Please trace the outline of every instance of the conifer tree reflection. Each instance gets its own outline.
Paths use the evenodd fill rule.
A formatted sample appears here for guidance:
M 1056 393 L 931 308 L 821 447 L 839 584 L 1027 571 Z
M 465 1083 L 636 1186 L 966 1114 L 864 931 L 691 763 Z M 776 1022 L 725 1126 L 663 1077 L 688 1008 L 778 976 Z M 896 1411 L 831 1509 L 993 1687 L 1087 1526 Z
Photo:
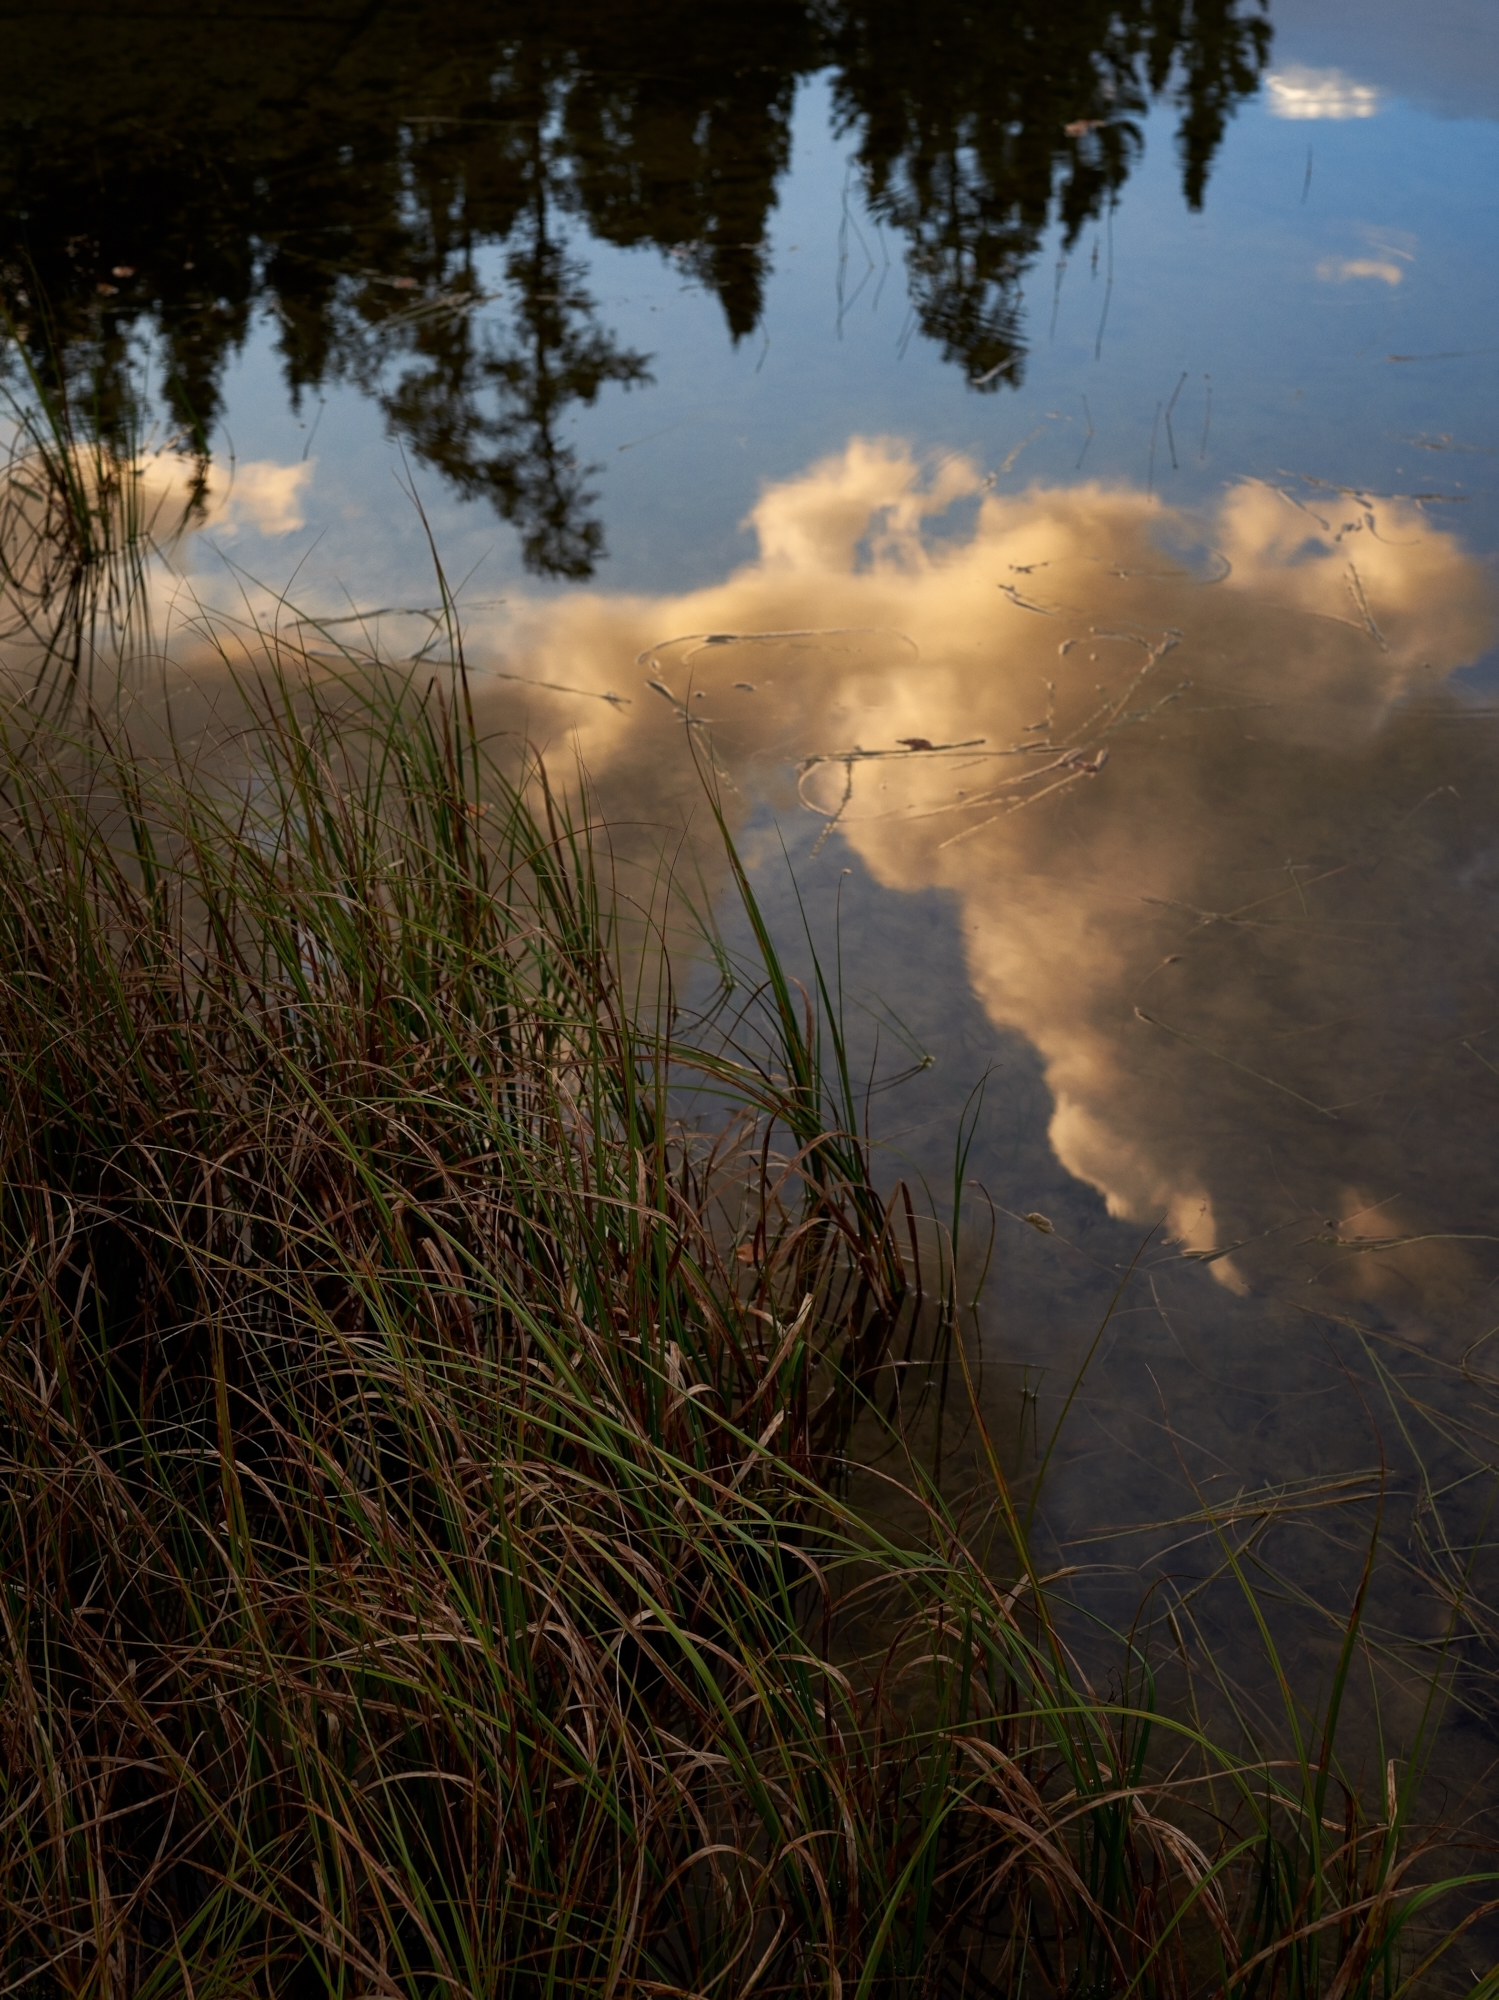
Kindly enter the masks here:
M 413 339 L 414 361 L 380 397 L 397 435 L 466 497 L 487 496 L 520 533 L 525 563 L 536 574 L 560 578 L 587 579 L 604 549 L 587 482 L 589 474 L 559 430 L 573 404 L 592 405 L 606 383 L 649 383 L 645 357 L 617 348 L 597 324 L 582 282 L 583 268 L 551 233 L 546 190 L 541 185 L 511 236 L 505 274 L 511 306 L 505 333 L 493 332 L 455 294 L 453 307 L 427 321 Z
M 780 35 L 762 45 L 777 61 L 754 61 L 759 50 L 745 48 L 740 62 L 703 46 L 700 31 L 692 54 L 693 88 L 684 91 L 670 70 L 585 69 L 566 95 L 564 138 L 572 164 L 573 199 L 595 235 L 621 247 L 655 246 L 671 254 L 679 267 L 717 297 L 735 342 L 752 332 L 761 317 L 768 262 L 766 227 L 778 184 L 791 158 L 791 119 L 798 76 L 817 66 L 820 51 L 803 8 L 779 5 Z M 772 20 L 745 16 L 742 25 L 768 31 Z
M 1234 0 L 1071 0 L 1063 11 L 1050 0 L 1014 0 L 975 12 L 967 0 L 931 0 L 917 11 L 898 0 L 850 0 L 830 12 L 829 35 L 837 68 L 836 99 L 845 130 L 857 134 L 857 157 L 875 214 L 906 236 L 913 308 L 923 329 L 978 387 L 993 389 L 1021 378 L 1018 285 L 1054 215 L 1061 224 L 1065 254 L 1118 197 L 1142 148 L 1141 119 L 1153 99 L 1170 98 L 1182 112 L 1178 133 L 1185 197 L 1197 209 L 1232 105 L 1255 88 L 1269 50 L 1270 26 L 1261 10 L 1243 11 Z
M 769 0 L 731 11 L 684 0 L 508 0 L 494 8 L 332 0 L 297 19 L 247 0 L 228 25 L 215 0 L 173 21 L 123 8 L 90 18 L 84 63 L 74 24 L 41 0 L 22 0 L 9 17 L 0 84 L 0 288 L 42 371 L 56 363 L 87 382 L 104 418 L 120 399 L 132 341 L 152 339 L 165 399 L 188 447 L 203 451 L 219 417 L 224 373 L 258 309 L 273 312 L 287 388 L 304 399 L 346 379 L 378 399 L 405 446 L 463 493 L 487 497 L 518 530 L 528 564 L 545 575 L 586 577 L 603 549 L 588 475 L 564 440 L 568 413 L 616 386 L 647 382 L 648 357 L 625 351 L 600 322 L 567 245 L 583 233 L 626 248 L 653 246 L 718 299 L 735 342 L 760 322 L 768 271 L 767 226 L 789 158 L 798 83 L 831 67 L 839 118 L 877 216 L 905 239 L 916 324 L 982 389 L 1018 382 L 1024 357 L 1020 283 L 1053 219 L 1069 248 L 1118 200 L 1140 152 L 1143 113 L 1158 99 L 1176 104 L 1184 195 L 1198 205 L 1228 116 L 1257 82 L 1270 44 L 1262 0 L 941 0 Z M 480 253 L 503 245 L 504 300 L 480 302 Z M 32 292 L 50 301 L 52 332 L 31 304 Z

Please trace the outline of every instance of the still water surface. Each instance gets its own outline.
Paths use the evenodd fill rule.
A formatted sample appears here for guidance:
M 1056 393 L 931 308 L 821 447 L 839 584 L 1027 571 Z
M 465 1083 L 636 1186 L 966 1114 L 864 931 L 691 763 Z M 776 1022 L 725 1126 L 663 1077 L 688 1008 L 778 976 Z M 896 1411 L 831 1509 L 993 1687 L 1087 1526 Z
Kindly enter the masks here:
M 626 855 L 649 856 L 701 807 L 700 769 L 712 769 L 777 919 L 795 928 L 787 859 L 824 952 L 837 934 L 855 1041 L 870 1060 L 933 1059 L 877 1112 L 892 1158 L 949 1185 L 954 1124 L 987 1076 L 969 1172 L 999 1212 L 979 1327 L 990 1413 L 1009 1450 L 1041 1436 L 1129 1261 L 1146 1244 L 1070 1422 L 1047 1518 L 1059 1552 L 1134 1599 L 1146 1556 L 1189 1576 L 1213 1554 L 1188 1531 L 1121 1533 L 1222 1504 L 1311 1602 L 1344 1603 L 1382 1465 L 1398 1526 L 1378 1612 L 1388 1632 L 1430 1638 L 1485 1519 L 1499 1231 L 1499 12 L 1485 0 L 1239 0 L 897 5 L 767 0 L 753 7 L 326 7 L 315 13 L 11 10 L 0 98 L 0 275 L 39 365 L 58 350 L 110 419 L 146 381 L 159 484 L 196 507 L 158 588 L 158 626 L 183 673 L 212 677 L 197 607 L 298 616 L 315 647 L 407 657 L 431 642 L 432 566 L 415 492 L 459 597 L 486 721 L 582 759 Z M 1475 1677 L 1471 1720 L 1485 1732 L 1494 1704 Z

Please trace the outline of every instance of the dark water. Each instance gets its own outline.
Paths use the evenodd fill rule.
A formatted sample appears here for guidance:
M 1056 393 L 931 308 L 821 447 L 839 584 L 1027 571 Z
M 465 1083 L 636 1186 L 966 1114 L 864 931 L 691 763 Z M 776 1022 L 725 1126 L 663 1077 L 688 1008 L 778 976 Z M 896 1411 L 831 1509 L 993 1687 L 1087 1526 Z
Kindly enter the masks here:
M 1222 1552 L 1200 1525 L 1152 1527 L 1215 1507 L 1303 1597 L 1306 1671 L 1356 1578 L 1382 1480 L 1386 1497 L 1379 1629 L 1393 1643 L 1464 1630 L 1457 1777 L 1492 1757 L 1488 1584 L 1499 1268 L 1499 10 L 1486 0 L 1235 0 L 761 5 L 11 11 L 0 78 L 0 269 L 8 309 L 41 372 L 61 364 L 104 423 L 150 427 L 150 478 L 189 523 L 157 581 L 158 632 L 184 679 L 214 679 L 203 617 L 281 616 L 323 653 L 407 657 L 431 642 L 434 581 L 414 488 L 460 600 L 487 719 L 583 758 L 626 851 L 647 857 L 700 796 L 691 747 L 715 769 L 771 905 L 790 922 L 783 842 L 825 949 L 836 918 L 860 1051 L 935 1060 L 879 1113 L 891 1153 L 940 1183 L 969 1090 L 989 1077 L 969 1172 L 998 1207 L 980 1334 L 993 1421 L 1019 1459 L 1044 1431 L 1130 1260 L 1145 1244 L 1068 1425 L 1048 1515 L 1060 1560 L 1089 1565 L 1101 1604 L 1134 1600 L 1142 1559 L 1197 1576 Z

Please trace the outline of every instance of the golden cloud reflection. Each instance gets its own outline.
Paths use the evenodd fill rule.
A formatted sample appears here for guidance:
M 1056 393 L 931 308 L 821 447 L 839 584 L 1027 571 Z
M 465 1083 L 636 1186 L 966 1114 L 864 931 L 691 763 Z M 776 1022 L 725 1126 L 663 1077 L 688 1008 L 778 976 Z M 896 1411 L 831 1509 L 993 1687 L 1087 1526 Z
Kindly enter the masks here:
M 738 812 L 759 795 L 780 803 L 800 861 L 831 868 L 852 850 L 885 888 L 955 898 L 970 981 L 992 1023 L 1027 1037 L 1045 1062 L 1054 1151 L 1118 1216 L 1165 1225 L 1184 1250 L 1211 1254 L 1214 1275 L 1240 1289 L 1289 1236 L 1370 1240 L 1474 1228 L 1475 1190 L 1488 1184 L 1486 1134 L 1463 1127 L 1499 1085 L 1499 950 L 1494 943 L 1496 723 L 1443 685 L 1492 641 L 1495 608 L 1484 571 L 1420 503 L 1311 485 L 1236 484 L 1207 523 L 1190 520 L 1136 491 L 1091 485 L 999 497 L 965 458 L 928 464 L 898 442 L 855 439 L 843 453 L 766 492 L 751 517 L 759 553 L 719 585 L 666 600 L 589 593 L 513 607 L 488 635 L 496 709 L 551 742 L 573 738 L 611 819 L 661 818 L 696 795 L 689 735 L 723 775 Z M 1442 1247 L 1358 1257 L 1330 1241 L 1308 1253 L 1346 1288 L 1399 1301 L 1456 1266 Z M 890 1006 L 924 968 L 890 966 Z
M 1413 1320 L 1470 1284 L 1473 1249 L 1447 1239 L 1490 1234 L 1493 1112 L 1499 1103 L 1499 720 L 1448 684 L 1494 637 L 1492 585 L 1432 505 L 1303 482 L 1234 484 L 1208 518 L 1191 518 L 1136 490 L 1092 484 L 999 496 L 964 456 L 927 460 L 897 441 L 855 438 L 843 452 L 764 492 L 750 520 L 756 553 L 720 583 L 668 598 L 581 591 L 474 614 L 466 634 L 486 727 L 524 731 L 563 769 L 578 755 L 621 850 L 654 861 L 702 806 L 701 769 L 712 765 L 735 824 L 770 806 L 809 887 L 855 860 L 882 889 L 951 913 L 953 953 L 987 1022 L 1036 1050 L 1050 1092 L 1049 1141 L 1058 1161 L 1121 1218 L 1162 1232 L 1231 1289 L 1311 1275 Z M 254 601 L 237 623 L 194 612 L 203 574 L 189 534 L 154 576 L 153 632 L 168 635 L 180 670 L 174 728 L 213 708 L 233 634 L 255 655 Z M 437 614 L 339 610 L 321 624 L 266 592 L 263 615 L 315 656 L 432 657 Z M 302 468 L 262 467 L 197 519 L 278 534 L 309 509 Z M 866 980 L 895 1014 L 910 1016 L 933 971 L 865 939 Z M 932 1080 L 950 1130 L 973 1076 L 938 1040 Z M 1424 1238 L 1376 1255 L 1346 1246 Z

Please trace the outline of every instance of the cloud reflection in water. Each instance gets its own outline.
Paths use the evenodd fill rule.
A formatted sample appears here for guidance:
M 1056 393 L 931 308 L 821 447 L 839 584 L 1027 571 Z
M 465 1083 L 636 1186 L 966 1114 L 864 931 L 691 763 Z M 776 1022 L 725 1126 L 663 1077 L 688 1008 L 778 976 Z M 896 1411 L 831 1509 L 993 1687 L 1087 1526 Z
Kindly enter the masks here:
M 588 593 L 510 607 L 502 634 L 507 673 L 632 698 L 628 707 L 525 689 L 526 727 L 542 738 L 573 737 L 610 817 L 660 819 L 696 795 L 681 717 L 711 751 L 742 817 L 758 795 L 779 803 L 799 861 L 832 868 L 845 841 L 886 889 L 955 898 L 970 981 L 990 1020 L 1036 1046 L 1054 1099 L 1049 1135 L 1059 1159 L 1124 1218 L 1155 1222 L 1187 1253 L 1244 1244 L 1209 1267 L 1232 1290 L 1256 1285 L 1300 1243 L 1300 1270 L 1405 1315 L 1465 1281 L 1464 1251 L 1435 1242 L 1368 1256 L 1307 1235 L 1366 1240 L 1486 1227 L 1488 1054 L 1499 1067 L 1496 722 L 1445 683 L 1492 642 L 1495 606 L 1487 574 L 1418 497 L 1379 498 L 1305 480 L 1231 486 L 1211 521 L 1192 521 L 1135 490 L 1089 485 L 999 497 L 963 457 L 928 463 L 898 441 L 855 439 L 844 452 L 765 492 L 751 518 L 759 554 L 718 585 L 667 600 Z M 886 1000 L 897 1012 L 921 965 L 890 965 Z M 512 721 L 519 690 L 508 681 L 493 696 Z

